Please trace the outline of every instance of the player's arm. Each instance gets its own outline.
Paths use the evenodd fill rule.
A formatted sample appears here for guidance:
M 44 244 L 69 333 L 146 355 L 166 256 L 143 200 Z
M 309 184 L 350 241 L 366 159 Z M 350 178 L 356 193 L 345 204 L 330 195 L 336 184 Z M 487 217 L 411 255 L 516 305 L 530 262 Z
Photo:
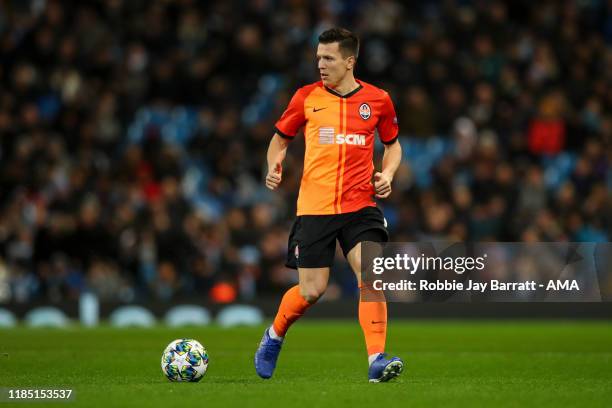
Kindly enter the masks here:
M 391 186 L 393 178 L 401 162 L 402 154 L 402 148 L 398 138 L 396 138 L 394 142 L 390 144 L 384 144 L 385 148 L 382 163 L 382 168 L 381 172 L 376 172 L 374 176 L 374 183 L 376 198 L 385 198 L 389 196 L 392 190 Z
M 380 121 L 377 126 L 380 139 L 384 145 L 385 149 L 383 157 L 381 172 L 376 172 L 374 176 L 375 198 L 385 198 L 389 196 L 391 192 L 391 184 L 394 176 L 400 164 L 402 155 L 402 151 L 398 136 L 399 131 L 397 118 L 393 104 L 389 95 L 387 93 L 383 105 Z
M 282 163 L 285 158 L 289 140 L 280 136 L 278 133 L 275 133 L 270 142 L 267 153 L 267 160 L 268 170 L 265 182 L 267 187 L 272 190 L 276 189 L 282 180 Z
M 306 120 L 304 113 L 304 104 L 305 94 L 302 88 L 295 93 L 281 117 L 276 123 L 275 128 L 275 133 L 270 142 L 267 153 L 267 160 L 268 170 L 266 178 L 266 186 L 272 190 L 276 189 L 279 185 L 282 179 L 282 163 L 285 158 L 288 145 L 295 136 L 297 132 L 304 124 Z

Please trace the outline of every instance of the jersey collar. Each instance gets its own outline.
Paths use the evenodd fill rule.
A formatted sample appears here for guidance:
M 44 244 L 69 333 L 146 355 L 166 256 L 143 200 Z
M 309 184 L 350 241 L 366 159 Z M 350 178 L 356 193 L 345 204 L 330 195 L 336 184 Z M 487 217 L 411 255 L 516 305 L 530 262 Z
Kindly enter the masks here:
M 344 95 L 342 95 L 332 89 L 327 87 L 328 86 L 324 86 L 325 90 L 335 96 L 342 98 L 349 98 L 363 88 L 363 86 L 357 79 L 358 87 L 353 90 L 350 92 Z

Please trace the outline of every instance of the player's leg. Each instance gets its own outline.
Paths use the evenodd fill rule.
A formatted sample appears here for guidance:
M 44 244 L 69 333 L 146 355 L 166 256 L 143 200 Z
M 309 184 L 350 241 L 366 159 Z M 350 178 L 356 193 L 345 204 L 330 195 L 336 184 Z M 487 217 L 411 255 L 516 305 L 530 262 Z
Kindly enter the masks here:
M 361 256 L 362 242 L 369 241 L 375 242 L 377 230 L 361 233 L 361 241 L 352 248 L 347 255 L 347 259 L 356 276 L 360 291 L 359 310 L 359 320 L 365 339 L 369 362 L 368 376 L 369 382 L 385 382 L 399 375 L 403 369 L 403 361 L 397 357 L 388 358 L 384 352 L 386 340 L 387 322 L 387 307 L 384 295 L 381 291 L 375 291 L 371 285 L 361 280 Z
M 299 284 L 289 289 L 283 296 L 273 323 L 265 332 L 255 355 L 255 366 L 257 374 L 263 378 L 270 378 L 274 371 L 284 338 L 290 326 L 303 315 L 308 308 L 317 301 L 326 289 L 336 244 L 336 230 L 320 227 L 321 219 L 317 217 L 299 217 L 291 231 L 289 239 L 287 266 L 298 269 L 299 279 Z
M 320 298 L 326 290 L 330 271 L 330 267 L 324 267 L 320 268 L 298 268 L 299 278 L 299 284 L 288 290 L 283 297 L 277 313 L 271 328 L 271 337 L 275 339 L 282 339 L 291 325 L 303 315 L 306 310 Z
M 347 259 L 356 277 L 360 293 L 359 308 L 359 320 L 365 339 L 369 362 L 370 364 L 377 358 L 379 354 L 384 353 L 386 340 L 387 318 L 387 307 L 383 292 L 375 291 L 369 284 L 362 284 L 361 277 L 361 251 L 362 245 L 360 241 L 347 253 Z M 373 230 L 372 235 L 378 232 Z M 369 239 L 363 236 L 364 241 Z
M 317 268 L 298 268 L 299 278 L 299 284 L 289 289 L 284 295 L 273 323 L 265 332 L 255 356 L 255 366 L 257 374 L 261 377 L 266 379 L 271 377 L 275 369 L 277 360 L 287 331 L 292 324 L 304 315 L 306 310 L 320 298 L 326 289 L 329 276 L 330 267 L 321 267 Z
M 367 207 L 356 213 L 354 219 L 343 228 L 339 236 L 340 245 L 356 277 L 360 291 L 359 312 L 359 321 L 363 331 L 368 355 L 369 368 L 368 377 L 371 382 L 384 382 L 398 375 L 403 370 L 403 362 L 397 357 L 387 359 L 384 353 L 386 340 L 387 324 L 387 306 L 383 291 L 375 291 L 371 285 L 361 279 L 362 242 L 385 243 L 388 239 L 388 234 L 386 230 L 386 223 L 381 211 L 377 208 Z

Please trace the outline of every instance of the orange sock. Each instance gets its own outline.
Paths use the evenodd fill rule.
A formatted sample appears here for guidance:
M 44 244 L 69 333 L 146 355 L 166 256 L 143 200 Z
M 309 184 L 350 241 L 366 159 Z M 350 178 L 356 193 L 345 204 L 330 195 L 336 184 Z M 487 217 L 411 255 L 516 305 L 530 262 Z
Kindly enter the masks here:
M 298 284 L 288 290 L 284 295 L 273 323 L 274 332 L 280 337 L 284 337 L 291 324 L 300 318 L 311 305 L 301 296 L 299 286 Z
M 382 292 L 366 294 L 366 299 L 370 300 L 383 299 L 380 301 L 363 301 L 365 291 L 368 290 L 372 291 L 372 289 L 360 288 L 359 319 L 365 338 L 368 356 L 377 353 L 383 353 L 385 348 L 387 323 L 387 308 L 386 301 Z

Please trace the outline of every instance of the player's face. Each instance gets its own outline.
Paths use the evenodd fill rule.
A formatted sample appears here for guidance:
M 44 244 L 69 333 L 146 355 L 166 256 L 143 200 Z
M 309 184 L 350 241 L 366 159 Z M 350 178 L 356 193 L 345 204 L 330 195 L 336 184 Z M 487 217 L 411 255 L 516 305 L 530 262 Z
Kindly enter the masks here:
M 338 85 L 353 66 L 355 57 L 351 56 L 345 58 L 340 51 L 338 42 L 334 43 L 324 44 L 319 44 L 317 50 L 317 55 L 318 67 L 323 84 L 328 87 L 333 88 Z

